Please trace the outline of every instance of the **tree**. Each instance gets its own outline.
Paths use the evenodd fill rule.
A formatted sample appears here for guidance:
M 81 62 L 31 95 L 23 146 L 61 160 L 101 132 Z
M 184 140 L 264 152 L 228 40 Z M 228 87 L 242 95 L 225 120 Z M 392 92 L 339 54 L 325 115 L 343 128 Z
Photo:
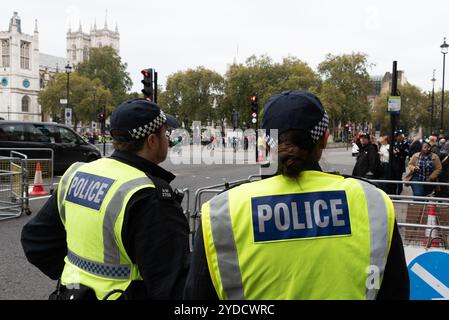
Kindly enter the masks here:
M 72 109 L 72 117 L 76 128 L 80 122 L 90 123 L 90 121 L 96 121 L 98 113 L 105 107 L 107 112 L 106 117 L 113 110 L 112 101 L 112 96 L 109 90 L 104 87 L 99 79 L 91 80 L 75 72 L 70 74 L 70 85 L 69 89 L 70 101 L 70 106 Z M 45 89 L 39 93 L 39 103 L 42 105 L 42 112 L 53 115 L 53 117 L 62 115 L 63 107 L 60 103 L 60 99 L 66 99 L 67 78 L 65 73 L 60 73 L 53 78 Z
M 249 97 L 254 93 L 258 94 L 260 108 L 259 117 L 262 115 L 263 108 L 268 99 L 274 94 L 289 90 L 299 90 L 297 89 L 310 90 L 316 92 L 319 87 L 321 82 L 317 74 L 305 63 L 294 57 L 285 57 L 281 63 L 275 63 L 269 56 L 263 55 L 259 57 L 253 56 L 248 58 L 244 64 L 234 64 L 229 66 L 225 76 L 226 80 L 225 87 L 225 94 L 221 113 L 225 118 L 229 119 L 234 107 L 240 114 L 243 122 L 250 123 L 251 117 Z
M 176 116 L 180 122 L 184 122 L 186 126 L 194 120 L 205 122 L 209 120 L 217 119 L 216 110 L 218 109 L 223 93 L 224 80 L 222 76 L 216 72 L 199 66 L 198 68 L 185 71 L 180 71 L 168 76 L 166 84 L 166 90 L 160 94 L 159 104 L 170 113 Z
M 122 63 L 121 58 L 113 48 L 109 46 L 97 48 L 92 48 L 89 53 L 89 59 L 79 64 L 76 69 L 79 74 L 87 77 L 92 80 L 97 78 L 100 79 L 104 86 L 109 89 L 112 95 L 112 101 L 113 105 L 117 106 L 127 98 L 127 93 L 131 88 L 133 84 L 128 72 L 126 71 L 127 67 L 127 63 Z
M 323 84 L 319 95 L 325 107 L 330 110 L 331 122 L 334 126 L 340 123 L 353 122 L 366 122 L 370 120 L 368 96 L 373 91 L 373 84 L 369 75 L 368 70 L 371 66 L 367 61 L 367 55 L 362 53 L 353 53 L 336 56 L 328 54 L 323 62 L 319 64 L 318 71 L 324 78 Z

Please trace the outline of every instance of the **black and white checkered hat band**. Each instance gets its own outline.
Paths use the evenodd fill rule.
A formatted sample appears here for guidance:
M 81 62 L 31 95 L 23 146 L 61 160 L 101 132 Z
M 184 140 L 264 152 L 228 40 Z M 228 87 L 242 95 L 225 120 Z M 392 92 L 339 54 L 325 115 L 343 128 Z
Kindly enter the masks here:
M 166 116 L 162 110 L 159 115 L 152 121 L 150 123 L 146 124 L 143 126 L 128 131 L 132 138 L 137 140 L 145 137 L 156 131 L 165 123 L 166 123 Z
M 320 122 L 310 131 L 313 142 L 317 142 L 324 134 L 327 129 L 329 124 L 329 120 L 328 115 L 325 111 L 324 114 L 324 115 Z

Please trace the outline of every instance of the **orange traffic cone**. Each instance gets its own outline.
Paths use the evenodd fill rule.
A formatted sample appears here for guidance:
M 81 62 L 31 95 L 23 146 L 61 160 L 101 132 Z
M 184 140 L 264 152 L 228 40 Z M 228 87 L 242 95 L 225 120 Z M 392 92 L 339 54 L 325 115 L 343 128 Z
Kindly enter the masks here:
M 435 247 L 439 247 L 441 243 L 438 239 L 431 239 L 433 238 L 437 238 L 438 234 L 437 229 L 433 229 L 429 228 L 425 230 L 425 236 L 424 245 L 429 246 Z M 437 220 L 436 208 L 435 204 L 429 204 L 428 206 L 428 210 L 427 225 L 432 226 L 436 226 L 438 225 Z M 430 239 L 432 242 L 430 245 L 428 242 Z
M 40 195 L 46 195 L 49 193 L 45 191 L 43 187 L 43 179 L 39 161 L 36 166 L 36 170 L 34 179 L 34 183 L 32 191 L 28 194 L 31 195 L 35 196 Z

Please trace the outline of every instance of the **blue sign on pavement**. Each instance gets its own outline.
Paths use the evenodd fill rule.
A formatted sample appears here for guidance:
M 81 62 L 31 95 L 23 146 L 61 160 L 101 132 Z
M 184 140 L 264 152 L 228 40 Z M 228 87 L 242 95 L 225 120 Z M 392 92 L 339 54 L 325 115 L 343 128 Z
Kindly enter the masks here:
M 408 267 L 410 282 L 410 300 L 449 299 L 449 253 L 441 251 L 429 251 L 418 256 L 411 261 Z

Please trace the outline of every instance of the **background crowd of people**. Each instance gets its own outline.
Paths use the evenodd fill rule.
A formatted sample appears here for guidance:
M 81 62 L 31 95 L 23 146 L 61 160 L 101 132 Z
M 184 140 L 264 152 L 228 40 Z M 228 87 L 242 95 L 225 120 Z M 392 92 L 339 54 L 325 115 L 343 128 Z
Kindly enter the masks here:
M 358 157 L 353 170 L 352 175 L 369 179 L 378 180 L 436 182 L 440 182 L 445 183 L 449 182 L 449 142 L 442 136 L 437 136 L 433 135 L 428 138 L 423 140 L 416 136 L 409 140 L 407 139 L 402 131 L 396 131 L 394 137 L 395 141 L 391 144 L 388 136 L 382 136 L 377 139 L 368 133 L 360 133 L 353 142 L 352 155 Z M 410 184 L 414 196 L 425 196 L 434 192 L 436 197 L 449 197 L 449 188 L 445 186 L 438 186 L 418 184 Z M 403 183 L 393 184 L 389 183 L 387 184 L 380 184 L 380 187 L 390 194 L 401 194 L 403 190 Z M 393 148 L 393 157 L 391 160 L 391 176 L 389 176 L 390 146 Z

